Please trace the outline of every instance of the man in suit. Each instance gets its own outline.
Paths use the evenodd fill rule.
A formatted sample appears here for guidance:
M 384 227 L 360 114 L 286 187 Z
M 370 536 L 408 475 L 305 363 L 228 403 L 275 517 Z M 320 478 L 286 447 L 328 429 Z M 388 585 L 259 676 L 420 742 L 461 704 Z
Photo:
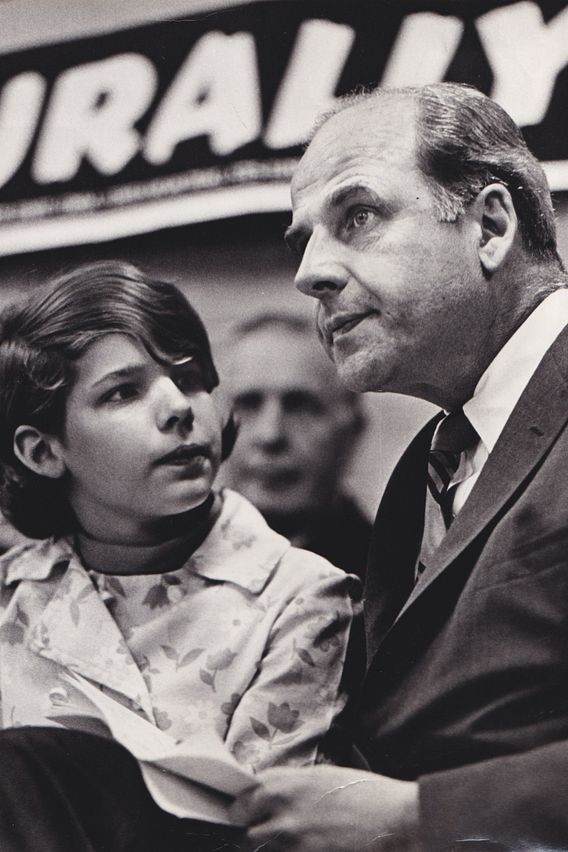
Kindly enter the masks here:
M 262 513 L 272 528 L 289 538 L 295 545 L 318 553 L 346 571 L 364 577 L 371 525 L 341 483 L 346 466 L 359 440 L 364 423 L 360 396 L 349 391 L 339 380 L 333 366 L 325 356 L 315 337 L 311 320 L 297 313 L 281 310 L 258 312 L 234 328 L 227 351 L 227 365 L 223 386 L 230 394 L 239 424 L 238 442 L 224 469 L 228 483 L 248 498 Z
M 404 454 L 387 487 L 375 523 L 366 587 L 367 674 L 357 708 L 355 736 L 368 770 L 323 766 L 302 770 L 272 770 L 235 806 L 248 822 L 251 843 L 271 851 L 342 852 L 349 850 L 568 850 L 568 303 L 567 278 L 557 252 L 551 198 L 543 172 L 506 112 L 474 89 L 450 83 L 350 97 L 320 124 L 296 172 L 292 185 L 293 219 L 287 239 L 300 258 L 296 287 L 318 300 L 317 328 L 341 378 L 354 390 L 405 393 L 437 403 L 443 411 L 426 426 Z

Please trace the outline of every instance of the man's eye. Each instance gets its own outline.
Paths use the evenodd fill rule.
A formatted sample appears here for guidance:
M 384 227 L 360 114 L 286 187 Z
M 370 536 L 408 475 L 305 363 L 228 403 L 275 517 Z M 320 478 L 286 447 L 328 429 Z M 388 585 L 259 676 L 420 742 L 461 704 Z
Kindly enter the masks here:
M 234 400 L 234 404 L 235 410 L 239 413 L 251 413 L 256 412 L 261 408 L 263 400 L 260 394 L 252 392 L 237 395 Z
M 102 399 L 103 402 L 121 402 L 135 398 L 138 394 L 138 390 L 137 386 L 131 383 L 125 383 L 111 389 L 105 393 Z
M 297 390 L 299 391 L 291 391 L 285 394 L 283 400 L 283 408 L 286 413 L 294 415 L 304 415 L 317 416 L 323 412 L 323 405 L 316 395 L 305 391 Z
M 290 251 L 299 259 L 303 256 L 308 240 L 308 238 L 301 233 L 297 233 L 286 233 L 285 238 L 285 242 Z
M 351 211 L 348 220 L 349 226 L 356 229 L 361 228 L 369 224 L 373 214 L 371 210 L 367 208 L 358 207 Z
M 304 238 L 305 239 L 300 239 L 296 241 L 294 251 L 296 256 L 300 261 L 303 257 L 308 244 L 309 240 Z

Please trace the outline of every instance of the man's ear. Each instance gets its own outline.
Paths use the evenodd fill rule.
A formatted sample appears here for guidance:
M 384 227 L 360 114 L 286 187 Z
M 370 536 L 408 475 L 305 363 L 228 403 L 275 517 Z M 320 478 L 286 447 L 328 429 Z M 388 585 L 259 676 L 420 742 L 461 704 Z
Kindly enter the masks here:
M 39 475 L 54 479 L 60 478 L 66 470 L 60 441 L 55 437 L 47 434 L 32 426 L 26 425 L 17 426 L 14 436 L 13 448 L 16 456 L 27 468 Z
M 492 274 L 500 267 L 506 258 L 512 246 L 518 230 L 518 220 L 512 199 L 508 189 L 503 185 L 496 182 L 485 187 L 478 195 L 472 205 L 472 212 L 478 224 L 480 235 L 478 251 L 481 264 L 486 274 Z

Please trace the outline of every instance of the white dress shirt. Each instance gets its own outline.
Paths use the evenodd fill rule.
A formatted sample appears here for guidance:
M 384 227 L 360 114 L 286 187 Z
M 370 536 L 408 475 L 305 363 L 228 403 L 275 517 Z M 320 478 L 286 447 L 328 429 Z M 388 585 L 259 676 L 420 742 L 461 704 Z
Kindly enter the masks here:
M 458 485 L 455 492 L 453 507 L 454 516 L 459 512 L 470 493 L 486 461 L 521 395 L 546 352 L 568 322 L 568 289 L 561 288 L 545 298 L 514 333 L 499 352 L 481 377 L 470 400 L 463 405 L 464 412 L 480 437 L 479 443 L 472 449 L 463 453 L 461 463 L 452 480 L 452 484 Z
M 459 466 L 450 481 L 450 487 L 455 486 L 452 512 L 454 517 L 461 510 L 516 404 L 543 357 L 558 335 L 568 323 L 568 289 L 561 288 L 545 298 L 516 331 L 499 352 L 481 377 L 470 400 L 463 405 L 464 412 L 480 437 L 478 444 L 462 453 Z M 417 576 L 429 565 L 447 530 L 440 507 L 427 488 L 424 533 L 418 562 L 423 568 L 417 568 Z

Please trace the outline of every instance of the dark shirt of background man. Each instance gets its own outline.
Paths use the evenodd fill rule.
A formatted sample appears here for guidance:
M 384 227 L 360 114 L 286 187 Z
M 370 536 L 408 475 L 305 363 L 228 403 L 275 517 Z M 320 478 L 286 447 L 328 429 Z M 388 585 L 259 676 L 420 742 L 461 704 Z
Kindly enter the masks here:
M 341 479 L 362 430 L 363 422 L 359 398 L 340 383 L 333 365 L 322 353 L 312 322 L 292 313 L 266 313 L 252 318 L 235 329 L 228 352 L 226 380 L 240 427 L 237 443 L 227 467 L 227 481 L 256 505 L 273 528 L 287 537 L 296 545 L 316 552 L 343 569 L 363 577 L 371 526 L 351 497 L 342 490 Z

